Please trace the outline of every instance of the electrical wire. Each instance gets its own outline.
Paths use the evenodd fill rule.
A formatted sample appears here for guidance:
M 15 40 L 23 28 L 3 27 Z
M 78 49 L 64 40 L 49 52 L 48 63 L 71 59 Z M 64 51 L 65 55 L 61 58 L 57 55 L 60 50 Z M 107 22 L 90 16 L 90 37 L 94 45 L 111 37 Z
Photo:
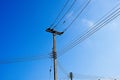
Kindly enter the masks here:
M 71 44 L 74 45 L 76 43 L 74 42 Z M 80 38 L 83 38 L 85 36 L 87 35 L 85 35 Z M 87 34 L 87 33 L 86 32 L 86 34 Z M 89 34 L 90 34 L 90 33 L 89 32 Z M 79 39 L 78 40 L 79 42 Z M 77 42 L 77 41 L 76 40 L 76 42 Z M 64 49 L 65 49 L 65 48 L 64 47 Z M 63 50 L 62 49 L 62 51 L 63 51 Z
M 40 55 L 27 57 L 21 58 L 15 58 L 4 60 L 0 60 L 0 64 L 8 64 L 20 62 L 26 62 L 40 60 L 49 58 L 49 54 L 44 54 L 46 55 Z
M 57 60 L 58 67 L 64 74 L 66 76 L 62 79 L 68 79 L 69 78 L 69 74 L 65 68 L 64 69 L 63 65 L 60 65 L 62 64 L 58 61 Z
M 53 25 L 53 29 L 57 27 L 58 25 L 68 13 L 72 8 L 75 4 L 77 0 L 74 0 L 70 7 L 68 9 L 65 13 L 55 25 L 54 27 Z
M 90 29 L 89 30 L 85 31 L 86 33 L 85 34 L 89 32 L 95 27 L 94 25 L 98 25 L 98 23 L 100 23 L 100 21 L 102 21 L 104 19 L 104 17 L 108 16 L 111 12 L 113 12 L 113 10 L 115 10 L 120 5 L 120 3 L 114 7 L 112 10 L 110 10 L 108 13 L 103 16 L 102 18 L 99 19 L 94 25 L 90 26 Z M 67 46 L 64 47 L 64 50 L 66 47 L 70 46 L 70 44 L 72 45 L 71 43 L 75 44 L 73 42 L 75 42 L 75 41 L 77 42 L 76 40 L 80 38 L 78 35 L 77 37 L 74 39 Z M 92 27 L 92 29 L 91 28 Z M 76 38 L 78 38 L 76 39 Z
M 71 49 L 77 45 L 81 42 L 83 41 L 94 33 L 100 29 L 105 25 L 112 21 L 113 20 L 117 17 L 119 16 L 119 12 L 115 14 L 113 14 L 119 10 L 119 7 L 118 10 L 117 10 L 112 13 L 103 20 L 98 23 L 98 24 L 92 26 L 92 29 L 89 30 L 84 34 L 77 39 L 71 44 L 67 46 L 67 47 L 62 50 L 61 50 L 60 54 L 61 52 L 64 53 Z M 107 21 L 106 19 L 108 17 Z M 112 15 L 114 16 L 111 16 Z M 109 18 L 109 17 L 110 17 L 111 18 Z M 99 21 L 99 20 L 98 19 L 98 21 Z M 104 21 L 104 22 L 103 23 L 103 21 Z M 102 23 L 102 24 L 101 25 L 101 23 Z M 97 28 L 97 26 L 98 26 L 98 27 Z
M 90 26 L 90 28 L 97 24 L 98 23 L 105 17 L 109 14 L 120 5 L 120 3 L 118 4 L 112 9 L 102 17 L 97 21 L 94 25 Z M 80 37 L 78 36 L 72 40 L 70 43 L 71 43 L 71 42 L 76 40 L 76 38 Z M 87 32 L 87 31 L 88 30 L 84 31 Z M 81 35 L 81 34 L 80 33 L 80 35 Z
M 106 23 L 102 25 L 100 26 L 102 27 L 97 28 L 92 32 L 90 34 L 84 35 L 84 36 L 79 39 L 81 40 L 79 40 L 75 43 L 69 47 L 65 50 L 61 50 L 64 51 L 61 53 L 64 53 L 68 51 L 80 43 L 93 34 L 100 29 L 105 25 L 109 23 L 108 21 L 107 23 Z M 114 17 L 112 17 L 114 18 L 109 20 L 111 21 L 116 18 L 116 17 L 120 15 L 120 14 Z
M 66 75 L 68 75 L 68 73 L 64 67 L 63 67 L 59 61 L 56 61 L 59 63 L 57 63 L 60 70 Z
M 83 8 L 74 19 L 63 31 L 64 32 L 68 30 L 68 28 L 72 27 L 71 26 L 81 14 L 86 8 L 89 4 L 91 1 L 92 0 L 88 0 L 88 1 Z
M 98 20 L 98 22 L 97 22 L 94 25 L 96 25 L 98 22 L 101 23 L 99 21 L 102 20 L 106 16 L 102 17 L 102 19 Z M 108 15 L 108 13 L 106 15 Z M 91 29 L 89 30 L 90 31 Z M 92 27 L 94 27 L 92 26 Z M 118 6 L 118 5 L 117 5 Z M 110 12 L 109 13 L 110 13 Z
M 63 7 L 53 22 L 50 28 L 52 28 L 55 23 L 58 19 L 66 7 L 70 1 L 71 0 L 67 0 L 64 5 Z

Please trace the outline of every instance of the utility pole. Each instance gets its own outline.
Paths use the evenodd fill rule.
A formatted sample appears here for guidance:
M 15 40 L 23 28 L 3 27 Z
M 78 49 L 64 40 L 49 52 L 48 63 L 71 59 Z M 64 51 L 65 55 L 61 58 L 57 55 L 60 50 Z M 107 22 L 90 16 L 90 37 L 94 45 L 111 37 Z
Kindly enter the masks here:
M 71 71 L 69 74 L 70 80 L 73 80 L 73 73 Z
M 45 30 L 47 31 L 46 32 L 52 33 L 53 37 L 53 46 L 52 55 L 54 66 L 54 80 L 58 80 L 57 69 L 57 59 L 56 46 L 56 35 L 62 35 L 63 33 L 64 32 L 59 32 L 53 29 L 49 28 Z

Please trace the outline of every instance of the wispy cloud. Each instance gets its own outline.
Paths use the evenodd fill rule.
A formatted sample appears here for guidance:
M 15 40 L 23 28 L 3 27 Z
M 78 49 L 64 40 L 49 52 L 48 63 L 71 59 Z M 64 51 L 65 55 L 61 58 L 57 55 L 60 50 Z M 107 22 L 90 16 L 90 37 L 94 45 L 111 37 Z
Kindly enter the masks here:
M 89 27 L 90 27 L 95 23 L 92 21 L 87 19 L 83 19 L 81 20 L 82 24 L 83 24 Z
M 115 21 L 111 23 L 109 27 L 109 30 L 112 31 L 117 31 L 119 27 L 119 22 L 117 21 Z

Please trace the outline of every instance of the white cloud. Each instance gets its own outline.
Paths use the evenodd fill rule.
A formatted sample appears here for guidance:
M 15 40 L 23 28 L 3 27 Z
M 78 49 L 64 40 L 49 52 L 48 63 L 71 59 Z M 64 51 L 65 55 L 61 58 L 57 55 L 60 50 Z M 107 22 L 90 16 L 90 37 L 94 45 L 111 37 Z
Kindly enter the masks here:
M 119 27 L 119 23 L 115 22 L 113 22 L 109 25 L 111 25 L 109 28 L 110 31 L 117 31 Z
M 91 27 L 94 23 L 94 22 L 87 19 L 83 19 L 81 20 L 82 24 L 83 24 L 89 27 Z

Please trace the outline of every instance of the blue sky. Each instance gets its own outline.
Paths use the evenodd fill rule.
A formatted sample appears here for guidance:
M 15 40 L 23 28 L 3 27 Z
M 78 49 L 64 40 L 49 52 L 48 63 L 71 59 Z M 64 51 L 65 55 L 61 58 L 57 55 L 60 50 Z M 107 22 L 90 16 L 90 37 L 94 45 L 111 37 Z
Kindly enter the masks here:
M 46 32 L 45 33 L 45 29 L 49 27 L 54 20 L 61 9 L 65 2 L 65 0 L 11 0 L 3 0 L 5 1 L 0 1 L 0 60 L 10 60 L 16 58 L 21 58 L 34 56 L 45 55 L 45 58 L 39 60 L 26 62 L 22 62 L 7 64 L 0 64 L 0 80 L 49 80 L 49 69 L 52 63 L 50 59 L 48 57 L 47 59 L 48 55 L 52 50 L 52 35 Z M 119 59 L 120 53 L 120 27 L 119 29 L 120 21 L 120 17 L 117 17 L 116 19 L 105 26 L 103 28 L 87 39 L 60 57 L 58 59 L 61 64 L 68 73 L 72 71 L 73 73 L 78 74 L 108 77 L 113 77 L 115 78 L 120 76 L 120 68 L 119 70 L 120 64 L 120 57 Z M 80 36 L 87 30 L 98 20 L 105 14 L 109 11 L 116 5 L 120 2 L 119 0 L 91 0 L 91 2 L 81 15 L 79 17 L 65 33 L 61 36 L 57 36 L 57 51 L 58 51 L 72 40 L 78 36 Z M 84 2 L 83 0 L 77 0 L 76 4 L 75 5 L 71 11 L 69 12 L 65 18 L 66 22 L 66 24 L 60 24 L 56 29 L 60 31 L 62 31 L 78 13 L 80 8 Z M 66 75 L 58 68 L 59 75 L 58 73 L 58 75 L 59 79 L 66 78 Z M 52 75 L 51 80 L 52 80 L 53 76 L 53 74 Z M 72 3 L 73 0 L 71 0 Z M 58 54 L 60 54 L 59 51 Z M 52 68 L 52 74 L 53 70 Z

